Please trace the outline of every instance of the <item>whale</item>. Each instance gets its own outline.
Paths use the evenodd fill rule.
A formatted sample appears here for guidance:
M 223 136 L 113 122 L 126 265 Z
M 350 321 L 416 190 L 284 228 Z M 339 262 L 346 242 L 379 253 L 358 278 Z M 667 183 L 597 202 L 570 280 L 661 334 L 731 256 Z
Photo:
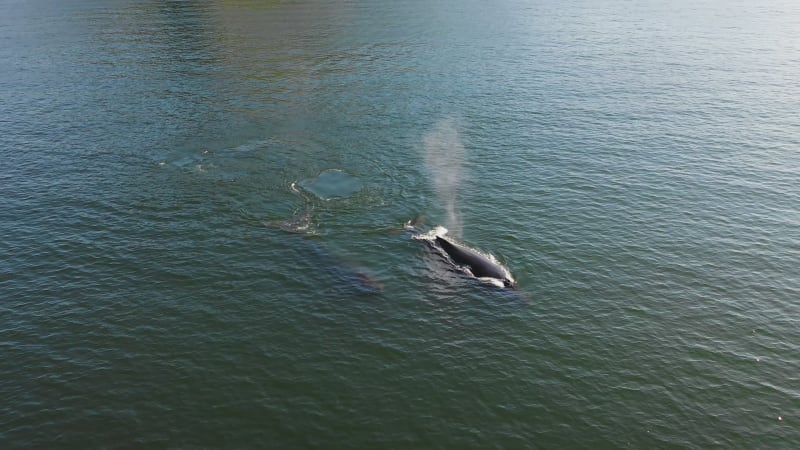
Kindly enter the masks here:
M 306 243 L 303 252 L 308 259 L 308 263 L 323 270 L 333 279 L 335 287 L 330 292 L 340 292 L 347 295 L 354 294 L 381 294 L 384 288 L 383 283 L 368 270 L 352 264 L 330 252 L 325 244 L 319 238 L 315 238 L 318 233 L 311 216 L 315 205 L 311 198 L 293 182 L 290 186 L 290 191 L 303 199 L 304 206 L 295 210 L 294 214 L 286 220 L 261 221 L 263 225 L 270 228 L 276 228 L 286 232 L 301 235 Z
M 504 287 L 511 288 L 515 288 L 516 284 L 509 274 L 508 270 L 477 251 L 448 239 L 442 236 L 438 236 L 434 239 L 455 264 L 468 269 L 473 276 L 479 279 L 485 279 L 498 280 Z
M 320 242 L 307 239 L 307 251 L 309 260 L 318 267 L 323 268 L 334 281 L 335 288 L 332 288 L 333 291 L 349 294 L 381 294 L 384 289 L 383 283 L 368 270 L 353 264 L 340 257 L 335 255 L 329 251 L 327 247 Z
M 423 240 L 449 260 L 457 269 L 479 280 L 499 287 L 516 289 L 518 285 L 508 270 L 490 255 L 481 252 L 446 236 L 447 230 L 443 227 L 439 226 L 428 232 L 415 235 L 414 239 Z M 406 228 L 410 230 L 418 230 L 413 222 L 406 222 Z

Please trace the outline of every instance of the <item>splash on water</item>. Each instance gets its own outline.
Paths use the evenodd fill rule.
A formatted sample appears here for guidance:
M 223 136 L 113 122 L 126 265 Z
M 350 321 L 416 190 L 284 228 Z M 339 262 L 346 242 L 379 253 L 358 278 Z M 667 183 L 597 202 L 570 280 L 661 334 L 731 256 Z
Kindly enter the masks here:
M 292 182 L 289 187 L 290 191 L 303 199 L 304 205 L 295 211 L 291 218 L 284 220 L 263 221 L 264 225 L 271 228 L 277 228 L 289 232 L 307 234 L 311 235 L 316 234 L 316 229 L 311 219 L 313 208 L 313 204 L 303 191 L 299 189 L 296 182 Z
M 412 238 L 418 240 L 435 241 L 436 237 L 443 236 L 448 233 L 448 229 L 442 226 L 438 226 L 428 231 L 423 233 L 421 232 L 412 236 Z M 412 225 L 406 224 L 407 229 L 413 230 L 415 229 Z

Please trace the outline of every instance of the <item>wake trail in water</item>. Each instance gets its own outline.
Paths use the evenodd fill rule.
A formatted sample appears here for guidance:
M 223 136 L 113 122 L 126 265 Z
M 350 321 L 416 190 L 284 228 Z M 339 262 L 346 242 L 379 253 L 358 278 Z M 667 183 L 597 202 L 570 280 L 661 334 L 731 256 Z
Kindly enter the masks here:
M 465 149 L 460 137 L 458 121 L 454 118 L 446 118 L 437 122 L 431 130 L 424 136 L 423 143 L 424 158 L 426 166 L 431 174 L 436 195 L 439 200 L 445 208 L 447 215 L 447 228 L 456 236 L 462 236 L 462 225 L 460 216 L 457 209 L 456 199 L 465 161 Z

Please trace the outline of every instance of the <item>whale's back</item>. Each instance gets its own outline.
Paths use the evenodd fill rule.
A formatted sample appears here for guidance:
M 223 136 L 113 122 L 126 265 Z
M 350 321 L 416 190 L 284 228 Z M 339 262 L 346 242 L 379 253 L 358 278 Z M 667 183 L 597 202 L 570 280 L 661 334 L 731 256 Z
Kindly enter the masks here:
M 467 266 L 475 277 L 485 277 L 503 280 L 507 278 L 507 273 L 501 266 L 480 253 L 465 246 L 453 242 L 441 236 L 437 236 L 436 241 L 456 264 Z

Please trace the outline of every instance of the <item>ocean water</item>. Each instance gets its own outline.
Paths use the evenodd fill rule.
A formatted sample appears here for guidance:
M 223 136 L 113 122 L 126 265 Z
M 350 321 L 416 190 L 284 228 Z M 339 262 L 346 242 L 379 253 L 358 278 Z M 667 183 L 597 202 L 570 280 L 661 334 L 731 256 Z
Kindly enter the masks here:
M 2 0 L 0 12 L 0 448 L 442 448 L 798 448 L 800 444 L 800 4 L 792 1 L 441 1 L 73 0 Z M 515 292 L 483 284 L 457 270 L 403 226 L 419 217 L 424 230 L 439 226 L 506 265 L 521 286 Z

